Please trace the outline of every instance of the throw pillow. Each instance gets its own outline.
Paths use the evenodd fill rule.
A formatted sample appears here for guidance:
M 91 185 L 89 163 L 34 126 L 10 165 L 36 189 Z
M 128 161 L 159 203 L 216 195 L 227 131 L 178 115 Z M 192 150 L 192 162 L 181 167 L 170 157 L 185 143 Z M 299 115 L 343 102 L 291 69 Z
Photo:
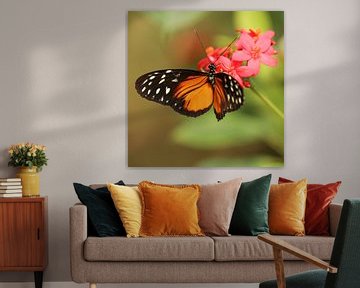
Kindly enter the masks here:
M 201 194 L 198 203 L 200 218 L 199 225 L 206 235 L 229 236 L 229 229 L 231 220 L 240 186 L 242 182 L 242 178 L 238 178 L 229 181 L 215 184 L 201 185 Z
M 303 236 L 305 232 L 304 221 L 305 216 L 307 179 L 303 179 L 297 182 L 281 184 L 275 184 L 271 185 L 269 199 L 269 226 L 271 234 L 294 235 L 299 236 Z
M 181 236 L 202 236 L 203 234 L 198 224 L 199 219 L 198 216 L 197 202 L 200 194 L 200 190 L 198 185 L 189 185 L 177 186 L 156 184 L 148 181 L 142 181 L 138 186 L 141 192 L 142 203 L 143 208 L 142 215 L 142 222 L 140 232 L 140 236 L 172 236 L 176 235 Z
M 95 236 L 103 237 L 108 236 L 126 236 L 125 230 L 118 215 L 117 211 L 115 207 L 112 199 L 110 193 L 106 187 L 104 187 L 97 189 L 93 189 L 87 186 L 83 185 L 79 183 L 73 183 L 74 188 L 77 195 L 79 199 L 87 208 L 88 222 L 93 229 Z M 116 184 L 121 185 L 125 185 L 121 180 Z
M 336 181 L 338 182 L 326 184 L 307 184 L 307 198 L 306 202 L 305 223 L 305 233 L 308 235 L 329 236 L 329 226 L 330 228 L 329 219 L 329 207 L 336 194 L 341 183 L 341 181 Z M 290 183 L 294 181 L 285 178 L 279 177 L 278 183 Z
M 134 187 L 120 186 L 112 184 L 108 184 L 107 186 L 110 192 L 116 208 L 124 227 L 126 231 L 127 237 L 139 237 L 139 232 L 141 224 L 141 209 L 142 209 L 140 193 L 138 187 Z
M 270 174 L 248 182 L 243 182 L 240 187 L 230 225 L 229 233 L 235 235 L 250 235 L 255 236 L 261 233 L 269 233 L 268 220 L 268 204 L 270 183 L 272 175 Z

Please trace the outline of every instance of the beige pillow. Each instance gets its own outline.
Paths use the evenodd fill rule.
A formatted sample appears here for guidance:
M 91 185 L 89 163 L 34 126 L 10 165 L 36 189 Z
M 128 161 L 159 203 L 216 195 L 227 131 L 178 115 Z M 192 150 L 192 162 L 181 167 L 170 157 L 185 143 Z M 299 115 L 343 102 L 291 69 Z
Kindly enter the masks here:
M 214 184 L 203 185 L 199 186 L 201 191 L 198 205 L 200 216 L 199 224 L 204 233 L 208 235 L 221 236 L 229 236 L 228 232 L 239 189 L 242 182 L 242 178 L 237 178 L 226 182 Z

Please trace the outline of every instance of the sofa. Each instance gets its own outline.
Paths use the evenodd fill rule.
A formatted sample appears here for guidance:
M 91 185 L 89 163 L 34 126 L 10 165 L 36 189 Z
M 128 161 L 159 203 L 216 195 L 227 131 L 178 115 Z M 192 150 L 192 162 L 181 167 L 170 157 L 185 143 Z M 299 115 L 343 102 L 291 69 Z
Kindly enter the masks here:
M 89 283 L 91 288 L 95 288 L 97 283 L 255 283 L 274 278 L 275 272 L 271 247 L 253 236 L 205 237 L 155 237 L 137 238 L 115 237 L 93 237 L 88 235 L 87 207 L 81 204 L 76 204 L 70 208 L 70 252 L 72 280 L 78 283 Z M 330 236 L 278 236 L 282 239 L 326 261 L 330 258 L 342 206 L 338 204 L 331 204 L 329 209 L 330 225 Z M 314 268 L 309 264 L 298 260 L 294 257 L 285 253 L 284 255 L 286 274 L 292 274 Z

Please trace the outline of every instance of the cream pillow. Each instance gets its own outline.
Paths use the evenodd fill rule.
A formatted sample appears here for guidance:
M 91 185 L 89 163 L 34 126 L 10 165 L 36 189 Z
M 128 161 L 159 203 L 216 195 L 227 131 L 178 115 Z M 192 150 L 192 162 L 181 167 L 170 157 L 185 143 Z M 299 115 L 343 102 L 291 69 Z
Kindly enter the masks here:
M 141 225 L 141 218 L 142 208 L 140 192 L 138 188 L 136 187 L 121 186 L 109 183 L 107 187 L 110 192 L 116 208 L 127 234 L 127 237 L 139 237 L 139 233 Z

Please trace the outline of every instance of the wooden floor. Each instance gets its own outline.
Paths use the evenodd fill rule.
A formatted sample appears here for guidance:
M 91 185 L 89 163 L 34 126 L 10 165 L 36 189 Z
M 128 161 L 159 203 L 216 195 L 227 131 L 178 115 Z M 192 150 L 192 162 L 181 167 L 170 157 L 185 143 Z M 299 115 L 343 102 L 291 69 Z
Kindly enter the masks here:
M 98 284 L 96 288 L 258 288 L 258 284 L 221 284 L 215 283 L 217 284 Z M 44 282 L 43 288 L 87 288 L 90 286 L 87 284 L 78 284 L 71 282 Z M 0 288 L 34 288 L 34 284 L 28 282 L 22 283 L 18 283 L 0 282 Z

